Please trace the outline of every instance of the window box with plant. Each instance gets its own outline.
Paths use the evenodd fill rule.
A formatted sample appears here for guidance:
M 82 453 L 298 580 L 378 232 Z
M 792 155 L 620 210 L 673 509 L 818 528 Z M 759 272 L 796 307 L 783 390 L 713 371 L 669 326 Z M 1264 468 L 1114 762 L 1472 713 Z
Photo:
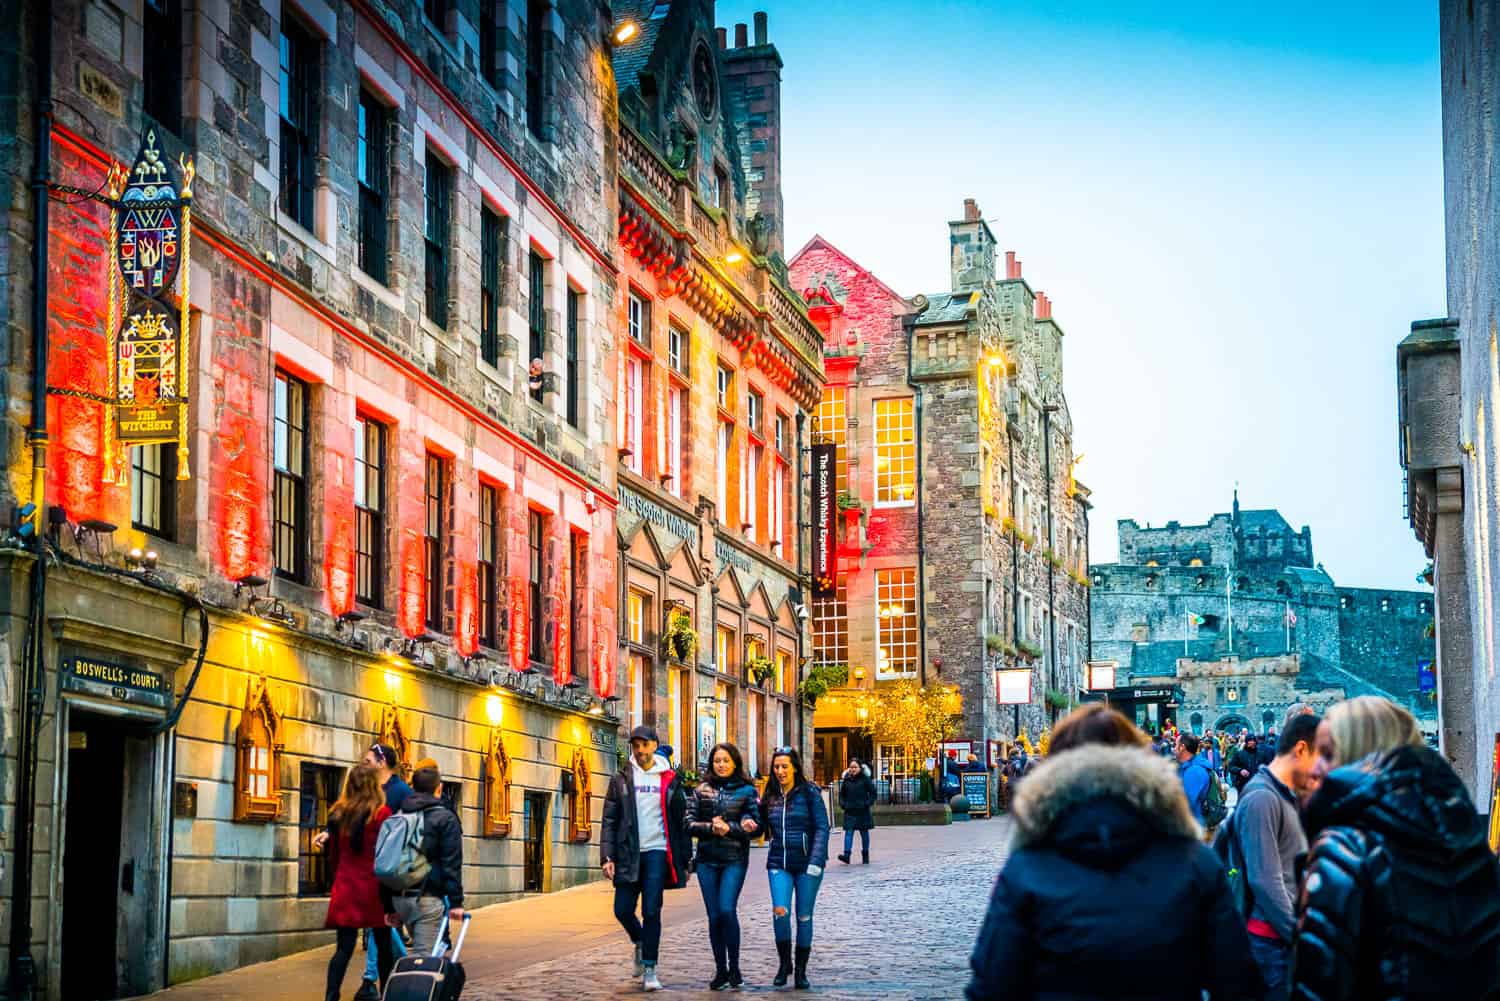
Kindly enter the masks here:
M 808 707 L 815 707 L 818 699 L 832 689 L 845 685 L 849 676 L 849 666 L 845 663 L 815 664 L 808 672 L 799 689 L 800 700 Z
M 1065 711 L 1071 708 L 1072 701 L 1067 694 L 1058 689 L 1047 689 L 1044 698 L 1045 705 L 1049 708 L 1058 711 Z
M 857 512 L 859 516 L 864 516 L 864 505 L 859 496 L 851 491 L 846 490 L 839 493 L 836 500 L 838 510 L 847 514 L 851 512 Z
M 667 628 L 663 636 L 663 648 L 668 657 L 686 663 L 690 663 L 698 646 L 698 637 L 692 626 L 691 618 L 685 611 L 675 611 L 670 614 Z
M 991 655 L 999 655 L 1005 652 L 1006 646 L 1004 638 L 1000 634 L 990 633 L 985 636 L 985 645 L 987 653 Z
M 1017 651 L 1021 657 L 1029 661 L 1034 661 L 1040 658 L 1042 654 L 1041 647 L 1023 640 L 1016 643 Z
M 754 683 L 764 688 L 775 675 L 775 664 L 771 658 L 763 655 L 757 655 L 748 660 L 746 666 L 748 674 Z

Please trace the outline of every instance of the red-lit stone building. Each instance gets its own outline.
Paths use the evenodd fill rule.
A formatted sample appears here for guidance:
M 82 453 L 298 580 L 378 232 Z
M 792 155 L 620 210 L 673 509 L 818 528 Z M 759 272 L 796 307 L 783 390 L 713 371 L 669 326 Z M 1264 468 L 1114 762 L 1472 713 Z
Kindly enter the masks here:
M 622 252 L 618 386 L 622 670 L 628 723 L 652 723 L 686 767 L 700 768 L 715 741 L 734 741 L 754 772 L 766 774 L 773 746 L 811 743 L 796 696 L 806 644 L 805 607 L 799 580 L 799 479 L 807 416 L 822 392 L 821 339 L 789 283 L 780 254 L 779 55 L 767 39 L 765 15 L 756 15 L 753 45 L 746 25 L 736 26 L 734 44 L 712 24 L 712 3 L 616 2 L 615 16 L 635 19 L 641 35 L 615 52 L 620 101 L 619 244 Z
M 394 744 L 406 763 L 435 758 L 463 827 L 469 905 L 575 884 L 598 874 L 590 827 L 615 755 L 617 678 L 616 405 L 625 281 L 687 293 L 689 274 L 652 275 L 619 241 L 609 7 L 604 2 L 355 3 L 121 4 L 69 1 L 30 5 L 9 47 L 24 68 L 9 84 L 12 189 L 4 232 L 5 406 L 3 510 L 35 500 L 47 553 L 44 604 L 33 603 L 42 564 L 13 516 L 0 543 L 0 673 L 22 683 L 0 685 L 5 892 L 0 951 L 18 920 L 26 954 L 5 952 L 13 989 L 32 963 L 42 997 L 121 997 L 321 943 L 331 870 L 312 844 L 349 768 L 376 739 Z M 132 165 L 145 135 L 185 188 L 179 155 L 195 158 L 191 225 L 149 246 L 182 263 L 157 297 L 172 320 L 185 319 L 166 381 L 130 383 L 184 417 L 182 441 L 134 446 L 116 439 L 107 401 L 117 397 L 111 250 L 146 248 L 133 237 L 112 248 L 110 207 L 96 199 L 113 165 Z M 765 393 L 763 469 L 771 470 L 771 419 L 818 395 L 813 367 L 769 335 L 771 324 L 807 324 L 799 306 L 751 268 L 757 280 L 704 282 L 694 298 L 694 377 L 710 378 L 716 352 Z M 729 544 L 747 562 L 783 569 L 793 532 L 764 503 L 753 532 Z M 44 295 L 46 470 L 32 460 L 33 293 Z M 684 450 L 683 482 L 712 495 L 712 447 Z M 43 224 L 25 192 L 39 142 L 53 195 Z M 684 429 L 711 442 L 716 411 L 705 381 Z M 747 600 L 778 614 L 784 594 L 744 579 Z M 39 120 L 33 71 L 40 62 L 56 100 Z M 735 409 L 737 457 L 752 446 L 742 395 Z M 31 234 L 45 233 L 46 270 L 30 273 Z M 659 461 L 645 448 L 642 487 L 656 489 Z M 712 244 L 715 259 L 739 234 L 724 226 Z M 658 298 L 661 342 L 676 301 Z M 128 281 L 119 298 L 129 310 L 145 301 Z

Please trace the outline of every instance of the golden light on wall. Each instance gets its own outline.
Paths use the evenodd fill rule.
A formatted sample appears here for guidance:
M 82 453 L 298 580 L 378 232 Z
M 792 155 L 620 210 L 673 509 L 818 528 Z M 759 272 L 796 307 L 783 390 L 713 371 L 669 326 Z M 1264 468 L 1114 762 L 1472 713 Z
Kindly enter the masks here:
M 589 842 L 591 835 L 590 804 L 591 800 L 590 775 L 586 752 L 582 746 L 574 747 L 570 769 L 572 780 L 572 791 L 568 798 L 570 810 L 569 822 L 570 840 L 577 843 Z
M 496 721 L 489 732 L 484 752 L 483 765 L 484 789 L 483 834 L 487 837 L 504 837 L 510 833 L 511 823 L 510 793 L 511 789 L 511 761 L 504 747 L 503 732 Z M 489 700 L 499 701 L 497 696 L 491 695 L 487 701 L 487 712 Z

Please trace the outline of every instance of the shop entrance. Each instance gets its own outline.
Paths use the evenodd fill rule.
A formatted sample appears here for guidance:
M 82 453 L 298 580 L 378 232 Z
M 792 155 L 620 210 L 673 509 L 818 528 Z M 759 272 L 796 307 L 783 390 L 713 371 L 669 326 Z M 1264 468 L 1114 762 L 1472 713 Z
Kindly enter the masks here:
M 76 709 L 68 712 L 62 849 L 61 996 L 67 998 L 113 999 L 146 993 L 160 986 L 162 957 L 159 892 L 162 864 L 160 852 L 157 785 L 161 779 L 156 758 L 161 740 L 140 724 Z
M 523 871 L 525 892 L 544 892 L 546 888 L 546 861 L 548 814 L 550 794 L 545 792 L 527 791 L 524 795 L 523 825 L 524 829 L 524 860 Z

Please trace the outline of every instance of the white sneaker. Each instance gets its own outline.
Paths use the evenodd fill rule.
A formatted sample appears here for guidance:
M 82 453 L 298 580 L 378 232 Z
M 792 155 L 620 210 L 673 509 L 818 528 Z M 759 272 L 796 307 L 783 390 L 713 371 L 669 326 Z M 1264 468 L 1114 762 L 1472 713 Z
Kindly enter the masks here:
M 650 992 L 663 990 L 664 988 L 657 976 L 655 965 L 645 968 L 642 980 L 644 991 Z
M 643 976 L 645 969 L 642 958 L 641 944 L 635 943 L 633 949 L 633 976 L 638 977 Z

